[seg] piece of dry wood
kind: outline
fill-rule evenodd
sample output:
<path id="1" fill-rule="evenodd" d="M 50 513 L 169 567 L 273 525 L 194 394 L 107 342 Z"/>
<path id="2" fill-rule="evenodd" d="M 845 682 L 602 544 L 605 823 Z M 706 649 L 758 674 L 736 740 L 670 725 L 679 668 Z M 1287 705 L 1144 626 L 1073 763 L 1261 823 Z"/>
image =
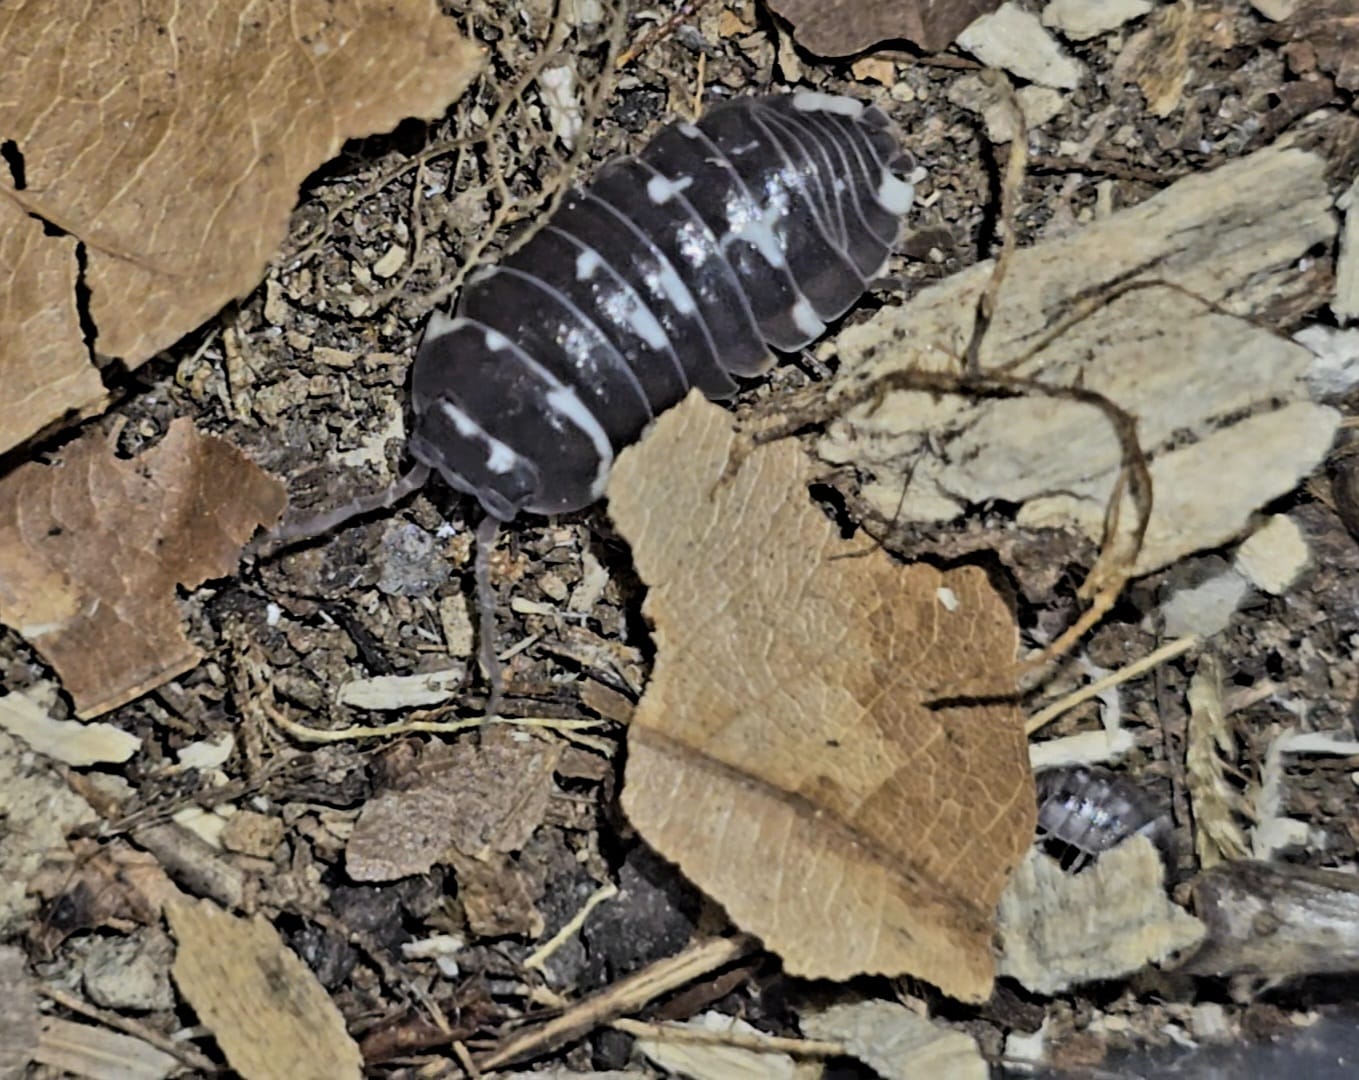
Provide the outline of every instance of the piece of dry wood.
<path id="1" fill-rule="evenodd" d="M 118 459 L 111 444 L 97 431 L 63 448 L 58 464 L 25 463 L 0 480 L 0 619 L 17 629 L 56 667 L 82 718 L 90 718 L 125 703 L 196 665 L 202 653 L 185 635 L 175 590 L 233 572 L 243 545 L 258 526 L 276 523 L 287 501 L 282 484 L 262 471 L 229 442 L 199 433 L 189 419 L 173 420 L 163 440 L 135 460 Z"/>
<path id="2" fill-rule="evenodd" d="M 362 1075 L 362 1055 L 346 1029 L 343 1017 L 310 969 L 285 944 L 275 928 L 262 917 L 242 918 L 228 914 L 209 901 L 182 900 L 168 904 L 165 912 L 179 946 L 171 973 L 181 993 L 213 1034 L 232 1068 L 248 1080 L 270 1080 L 282 1076 L 294 1080 L 341 1080 Z"/>
<path id="3" fill-rule="evenodd" d="M 1303 270 L 1310 249 L 1331 244 L 1337 228 L 1322 155 L 1284 143 L 1179 182 L 1147 201 L 1066 236 L 1016 252 L 979 354 L 980 371 L 1096 392 L 1138 418 L 1138 437 L 1148 459 L 1156 497 L 1135 571 L 1149 573 L 1195 550 L 1221 545 L 1239 534 L 1259 506 L 1290 489 L 1323 458 L 1340 417 L 1334 410 L 1310 403 L 1305 377 L 1312 360 L 1306 350 L 1243 318 L 1315 293 L 1316 280 Z M 827 462 L 854 465 L 867 475 L 863 497 L 884 521 L 940 521 L 993 501 L 1018 503 L 1020 524 L 1075 528 L 1098 542 L 1124 457 L 1117 430 L 1096 407 L 1051 395 L 991 400 L 906 390 L 858 405 L 822 439 L 818 451 Z M 990 281 L 991 263 L 982 263 L 842 331 L 834 345 L 840 365 L 832 395 L 863 396 L 863 388 L 902 371 L 960 372 L 963 347 L 972 338 L 977 300 Z M 1133 527 L 1138 516 L 1126 505 L 1119 516 L 1120 531 Z"/>
<path id="4" fill-rule="evenodd" d="M 1204 975 L 1248 974 L 1277 979 L 1319 974 L 1359 973 L 1359 881 L 1350 873 L 1244 860 L 1224 863 L 1200 874 L 1191 885 L 1192 908 L 1208 929 L 1201 947 L 1180 966 L 1180 971 Z"/>
<path id="5" fill-rule="evenodd" d="M 284 235 L 300 182 L 351 138 L 389 130 L 406 116 L 437 117 L 462 93 L 480 67 L 481 52 L 431 0 L 397 0 L 377 6 L 349 0 L 229 0 L 204 7 L 187 20 L 174 0 L 117 0 L 91 5 L 69 0 L 12 6 L 0 28 L 0 131 L 22 168 L 24 184 L 15 185 L 10 168 L 0 170 L 0 264 L 19 272 L 0 320 L 0 452 L 29 437 L 69 409 L 82 414 L 99 408 L 106 396 L 90 350 L 135 368 L 253 287 Z M 77 315 L 77 276 L 85 286 L 93 341 L 86 343 Z M 61 235 L 46 236 L 41 221 L 58 225 Z"/>
<path id="6" fill-rule="evenodd" d="M 695 395 L 660 418 L 645 441 L 621 454 L 609 488 L 610 514 L 631 545 L 639 574 L 650 588 L 643 611 L 655 622 L 655 672 L 629 729 L 623 808 L 642 834 L 799 975 L 841 979 L 863 971 L 918 975 L 961 998 L 984 999 L 991 989 L 993 910 L 1006 878 L 1031 843 L 1035 809 L 1023 722 L 1014 703 L 1016 632 L 1011 613 L 977 567 L 943 573 L 924 565 L 902 567 L 881 551 L 850 545 L 808 498 L 806 456 L 792 440 L 758 447 L 734 433 L 724 410 Z"/>

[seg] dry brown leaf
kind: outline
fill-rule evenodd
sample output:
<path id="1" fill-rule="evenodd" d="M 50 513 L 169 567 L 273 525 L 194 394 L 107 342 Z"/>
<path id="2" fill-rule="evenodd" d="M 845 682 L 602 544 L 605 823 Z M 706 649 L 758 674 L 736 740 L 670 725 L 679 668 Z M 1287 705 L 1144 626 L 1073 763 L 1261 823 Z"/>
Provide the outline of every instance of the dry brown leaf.
<path id="1" fill-rule="evenodd" d="M 0 619 L 20 632 L 57 670 L 82 719 L 97 716 L 194 667 L 201 655 L 184 633 L 174 590 L 233 572 L 242 546 L 257 526 L 275 524 L 286 502 L 285 489 L 227 442 L 198 433 L 190 420 L 174 420 L 162 442 L 135 460 L 118 459 L 105 439 L 96 432 L 66 447 L 58 465 L 27 463 L 0 480 Z"/>
<path id="2" fill-rule="evenodd" d="M 53 956 L 61 942 L 72 933 L 109 926 L 126 926 L 129 921 L 142 925 L 159 925 L 165 903 L 181 895 L 153 855 L 135 849 L 122 840 L 100 841 L 81 839 L 73 842 L 69 854 L 64 850 L 28 878 L 29 892 L 49 903 L 53 916 L 44 920 L 34 940 L 45 953 Z"/>
<path id="3" fill-rule="evenodd" d="M 437 117 L 464 91 L 480 64 L 480 52 L 430 0 L 399 0 L 377 5 L 351 0 L 234 0 L 196 7 L 190 19 L 175 0 L 124 0 L 95 4 L 58 0 L 13 8 L 0 27 L 0 130 L 22 158 L 25 185 L 17 191 L 7 174 L 0 183 L 6 213 L 0 219 L 2 265 L 20 270 L 11 293 L 23 306 L 0 314 L 0 384 L 21 386 L 31 407 L 0 410 L 0 452 L 30 436 L 68 408 L 85 413 L 98 408 L 105 393 L 75 319 L 76 243 L 84 245 L 95 353 L 134 368 L 253 287 L 284 235 L 299 183 L 348 139 L 390 129 L 406 116 Z M 16 208 L 53 223 L 68 235 L 48 238 Z"/>
<path id="4" fill-rule="evenodd" d="M 542 893 L 541 882 L 523 866 L 503 854 L 490 853 L 481 858 L 468 857 L 455 851 L 448 858 L 457 878 L 458 895 L 469 929 L 480 937 L 500 937 L 513 934 L 536 940 L 543 932 L 544 920 L 536 905 Z"/>
<path id="5" fill-rule="evenodd" d="M 927 51 L 938 51 L 948 46 L 960 32 L 978 17 L 997 10 L 1002 0 L 770 0 L 769 7 L 792 24 L 794 37 L 805 49 L 822 56 L 842 56 L 860 51 L 880 42 L 898 39 L 909 40 Z"/>
<path id="6" fill-rule="evenodd" d="M 655 623 L 655 673 L 629 730 L 624 808 L 643 835 L 725 908 L 739 926 L 763 938 L 794 975 L 843 979 L 860 972 L 919 975 L 961 999 L 984 999 L 992 983 L 991 931 L 995 907 L 1006 878 L 1031 844 L 1035 809 L 1021 715 L 1004 697 L 1014 692 L 1016 632 L 1010 612 L 979 570 L 897 565 L 884 552 L 846 543 L 806 496 L 807 459 L 794 442 L 753 449 L 734 434 L 725 411 L 693 394 L 618 460 L 609 489 L 611 516 L 630 543 L 641 578 L 651 587 L 645 610 Z"/>
<path id="7" fill-rule="evenodd" d="M 357 881 L 387 881 L 427 871 L 455 850 L 474 858 L 519 851 L 542 820 L 553 790 L 553 777 L 561 746 L 537 740 L 518 741 L 513 733 L 490 730 L 481 746 L 465 741 L 422 762 L 401 790 L 383 792 L 366 804 L 346 846 L 346 870 Z"/>
<path id="8" fill-rule="evenodd" d="M 71 412 L 82 416 L 101 411 L 107 400 L 103 380 L 91 361 L 83 340 L 76 300 L 78 274 L 76 241 L 68 236 L 46 236 L 43 224 L 9 199 L 0 198 L 0 264 L 9 272 L 6 288 L 0 291 L 0 386 L 0 453 Z"/>
<path id="9" fill-rule="evenodd" d="M 262 917 L 240 918 L 227 914 L 210 901 L 179 900 L 166 905 L 166 915 L 179 945 L 172 971 L 178 989 L 213 1034 L 232 1068 L 248 1080 L 273 1080 L 276 1076 L 295 1080 L 341 1080 L 362 1075 L 362 1057 L 340 1013 L 310 969 L 286 947 L 275 928 Z"/>
<path id="10" fill-rule="evenodd" d="M 1116 64 L 1115 76 L 1137 83 L 1146 101 L 1148 112 L 1159 118 L 1167 117 L 1179 106 L 1190 74 L 1190 55 L 1194 46 L 1207 40 L 1205 23 L 1214 17 L 1214 13 L 1197 11 L 1191 2 L 1178 2 L 1161 7 L 1150 16 L 1145 27 L 1132 36 Z"/>

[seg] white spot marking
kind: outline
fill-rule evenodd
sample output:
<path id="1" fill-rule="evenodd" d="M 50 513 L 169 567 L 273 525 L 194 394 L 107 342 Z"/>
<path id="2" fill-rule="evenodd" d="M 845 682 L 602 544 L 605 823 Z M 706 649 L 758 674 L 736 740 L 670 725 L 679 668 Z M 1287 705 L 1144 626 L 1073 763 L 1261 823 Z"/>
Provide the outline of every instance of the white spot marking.
<path id="1" fill-rule="evenodd" d="M 842 96 L 803 90 L 793 94 L 793 106 L 796 110 L 805 112 L 824 111 L 856 119 L 864 113 L 864 104 L 855 99 Z"/>
<path id="2" fill-rule="evenodd" d="M 914 196 L 914 187 L 909 181 L 904 181 L 889 173 L 885 173 L 876 193 L 876 199 L 882 207 L 890 213 L 900 216 L 906 213 L 912 205 Z"/>
<path id="3" fill-rule="evenodd" d="M 936 590 L 936 595 L 939 602 L 948 612 L 956 612 L 960 606 L 960 601 L 956 593 L 950 587 L 942 586 Z"/>
<path id="4" fill-rule="evenodd" d="M 700 137 L 702 133 L 698 127 L 692 123 L 688 122 L 682 122 L 677 126 L 680 133 L 689 138 L 696 138 Z"/>
<path id="5" fill-rule="evenodd" d="M 587 249 L 582 251 L 577 255 L 575 267 L 576 279 L 580 281 L 585 281 L 592 277 L 602 264 L 601 258 L 597 252 L 592 249 Z"/>
<path id="6" fill-rule="evenodd" d="M 424 341 L 431 342 L 456 330 L 460 324 L 462 320 L 439 310 L 435 310 L 431 314 L 424 333 Z"/>
<path id="7" fill-rule="evenodd" d="M 485 343 L 488 348 L 496 352 L 504 351 L 510 348 L 511 344 L 508 338 L 501 333 L 493 329 L 488 328 L 485 332 Z"/>
<path id="8" fill-rule="evenodd" d="M 547 402 L 550 408 L 566 417 L 591 440 L 600 462 L 591 490 L 592 498 L 598 499 L 603 496 L 614 455 L 610 442 L 600 424 L 572 389 L 560 383 L 547 393 Z"/>
<path id="9" fill-rule="evenodd" d="M 805 298 L 799 298 L 794 304 L 791 310 L 791 315 L 798 330 L 806 335 L 811 339 L 818 337 L 825 331 L 826 326 L 816 315 L 812 307 Z"/>
<path id="10" fill-rule="evenodd" d="M 693 182 L 692 177 L 680 177 L 673 180 L 661 175 L 656 175 L 647 182 L 647 194 L 650 201 L 654 204 L 664 204 L 689 187 Z"/>
<path id="11" fill-rule="evenodd" d="M 516 461 L 522 459 L 520 455 L 506 444 L 492 436 L 461 409 L 445 399 L 441 399 L 439 406 L 444 415 L 453 423 L 459 434 L 470 441 L 481 443 L 487 448 L 486 468 L 495 474 L 505 474 L 513 468 Z M 496 331 L 487 331 L 488 338 Z"/>

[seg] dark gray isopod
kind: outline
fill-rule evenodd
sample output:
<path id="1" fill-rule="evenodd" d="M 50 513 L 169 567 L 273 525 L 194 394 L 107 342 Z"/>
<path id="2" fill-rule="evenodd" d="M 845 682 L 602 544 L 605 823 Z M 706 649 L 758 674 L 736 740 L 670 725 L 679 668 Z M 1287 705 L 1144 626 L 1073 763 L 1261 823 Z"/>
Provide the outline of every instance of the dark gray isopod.
<path id="1" fill-rule="evenodd" d="M 476 496 L 494 519 L 511 520 L 518 512 L 557 513 L 581 508 L 601 498 L 615 454 L 693 386 L 716 399 L 735 392 L 734 376 L 758 375 L 773 361 L 771 351 L 803 348 L 857 301 L 886 264 L 913 196 L 897 134 L 881 111 L 849 98 L 805 91 L 736 99 L 714 106 L 695 124 L 671 124 L 635 156 L 613 161 L 583 190 L 571 190 L 548 225 L 512 257 L 471 277 L 452 316 L 437 312 L 430 320 L 413 367 L 411 454 L 456 489 Z"/>
<path id="2" fill-rule="evenodd" d="M 1056 842 L 1079 853 L 1077 863 L 1081 865 L 1135 835 L 1146 835 L 1160 846 L 1164 846 L 1167 817 L 1129 778 L 1107 771 L 1081 765 L 1043 771 L 1036 778 L 1038 805 L 1037 828 L 1040 838 Z"/>

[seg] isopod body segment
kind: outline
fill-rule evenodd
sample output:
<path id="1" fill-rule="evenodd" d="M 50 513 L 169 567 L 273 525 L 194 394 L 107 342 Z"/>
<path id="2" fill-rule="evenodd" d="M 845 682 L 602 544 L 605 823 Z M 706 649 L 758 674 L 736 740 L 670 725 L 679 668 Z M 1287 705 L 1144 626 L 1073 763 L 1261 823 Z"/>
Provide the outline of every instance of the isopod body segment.
<path id="1" fill-rule="evenodd" d="M 456 489 L 476 496 L 491 516 L 510 521 L 518 512 L 555 513 L 579 509 L 601 498 L 615 454 L 695 386 L 713 399 L 728 396 L 738 387 L 733 377 L 757 375 L 771 364 L 774 351 L 800 350 L 857 301 L 886 264 L 914 195 L 898 136 L 883 113 L 854 99 L 806 91 L 734 99 L 711 107 L 698 122 L 669 124 L 637 154 L 607 163 L 586 188 L 570 190 L 552 219 L 512 256 L 469 277 L 452 316 L 437 312 L 430 320 L 413 366 L 411 454 Z"/>

